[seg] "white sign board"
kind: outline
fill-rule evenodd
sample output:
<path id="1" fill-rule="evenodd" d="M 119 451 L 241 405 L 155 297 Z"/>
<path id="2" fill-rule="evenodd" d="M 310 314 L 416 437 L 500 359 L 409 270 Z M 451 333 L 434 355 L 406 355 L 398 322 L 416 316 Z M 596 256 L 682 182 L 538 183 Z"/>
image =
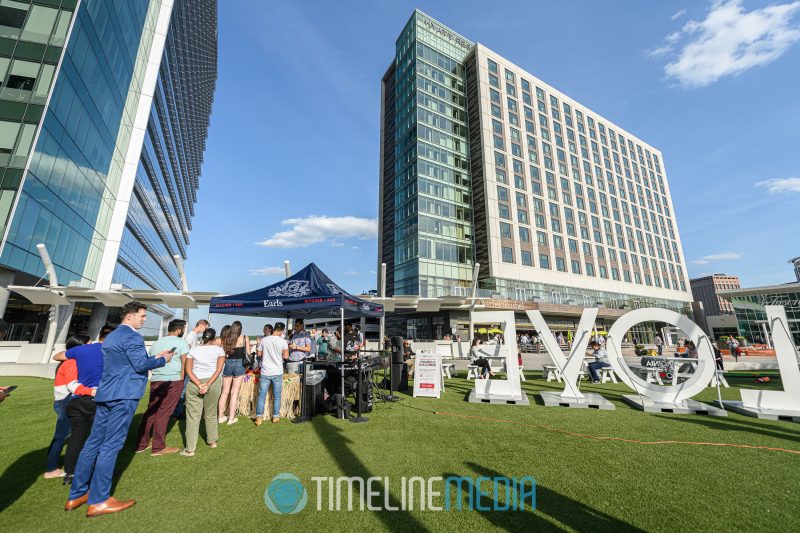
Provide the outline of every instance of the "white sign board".
<path id="1" fill-rule="evenodd" d="M 415 359 L 414 378 L 414 387 L 413 396 L 432 397 L 439 398 L 441 394 L 442 373 L 441 368 L 441 356 L 434 354 L 418 354 Z"/>

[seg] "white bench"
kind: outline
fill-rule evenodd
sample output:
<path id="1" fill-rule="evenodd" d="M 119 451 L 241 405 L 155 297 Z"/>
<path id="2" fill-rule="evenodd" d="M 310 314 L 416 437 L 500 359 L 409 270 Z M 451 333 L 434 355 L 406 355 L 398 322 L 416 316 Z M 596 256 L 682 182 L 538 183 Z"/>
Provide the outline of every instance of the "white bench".
<path id="1" fill-rule="evenodd" d="M 645 374 L 645 381 L 648 383 L 656 383 L 660 385 L 664 385 L 663 381 L 660 376 L 660 372 L 665 370 L 657 367 L 649 367 L 638 365 L 631 365 L 630 368 L 640 373 Z"/>
<path id="2" fill-rule="evenodd" d="M 561 373 L 556 365 L 543 365 L 542 367 L 544 376 L 547 382 L 553 381 L 562 382 Z"/>
<path id="3" fill-rule="evenodd" d="M 603 367 L 598 369 L 598 375 L 600 378 L 600 383 L 608 383 L 606 382 L 618 383 L 613 368 L 609 367 Z"/>
<path id="4" fill-rule="evenodd" d="M 442 377 L 450 379 L 452 375 L 451 371 L 455 371 L 455 364 L 451 363 L 442 363 L 441 367 Z"/>

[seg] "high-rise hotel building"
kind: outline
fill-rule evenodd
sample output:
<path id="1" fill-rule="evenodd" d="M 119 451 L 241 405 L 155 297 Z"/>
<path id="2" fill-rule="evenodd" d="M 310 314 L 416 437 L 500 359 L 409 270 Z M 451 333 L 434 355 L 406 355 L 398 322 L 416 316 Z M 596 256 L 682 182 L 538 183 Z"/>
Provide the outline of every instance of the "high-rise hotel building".
<path id="1" fill-rule="evenodd" d="M 45 244 L 54 264 L 60 285 L 107 291 L 113 287 L 180 292 L 181 282 L 173 255 L 186 257 L 216 81 L 217 41 L 217 0 L 3 0 L 0 4 L 0 278 L 0 287 L 34 285 L 46 274 L 36 246 Z M 11 326 L 6 339 L 40 342 L 47 324 L 47 306 L 33 304 L 20 295 L 0 288 L 0 313 Z M 70 310 L 74 331 L 84 331 L 91 316 L 101 320 L 110 312 L 102 303 L 76 303 Z"/>
<path id="2" fill-rule="evenodd" d="M 396 41 L 396 54 L 382 80 L 379 262 L 387 262 L 387 295 L 469 296 L 474 262 L 480 263 L 479 284 L 482 293 L 509 300 L 620 309 L 653 305 L 686 312 L 692 299 L 662 155 L 658 150 L 482 45 L 474 43 L 416 10 Z"/>

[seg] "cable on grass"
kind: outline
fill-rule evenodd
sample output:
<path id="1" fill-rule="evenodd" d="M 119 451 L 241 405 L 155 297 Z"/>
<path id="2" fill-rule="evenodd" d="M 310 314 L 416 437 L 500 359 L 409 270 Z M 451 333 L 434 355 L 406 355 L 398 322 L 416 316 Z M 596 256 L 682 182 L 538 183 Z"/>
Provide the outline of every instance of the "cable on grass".
<path id="1" fill-rule="evenodd" d="M 702 442 L 669 440 L 647 441 L 619 437 L 607 436 L 589 435 L 556 428 L 539 424 L 533 424 L 504 419 L 499 419 L 439 411 L 431 411 L 436 415 L 447 416 L 459 418 L 510 424 L 525 427 L 540 429 L 560 434 L 576 437 L 596 440 L 611 441 L 643 445 L 685 445 L 700 446 L 723 447 L 781 452 L 796 455 L 800 455 L 800 450 L 796 450 L 774 447 L 732 443 L 712 442 Z"/>

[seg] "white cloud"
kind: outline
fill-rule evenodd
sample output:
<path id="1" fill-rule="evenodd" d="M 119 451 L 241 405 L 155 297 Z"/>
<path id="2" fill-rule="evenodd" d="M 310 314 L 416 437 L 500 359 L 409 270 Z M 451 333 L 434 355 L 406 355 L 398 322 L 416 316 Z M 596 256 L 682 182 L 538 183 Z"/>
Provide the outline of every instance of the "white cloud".
<path id="1" fill-rule="evenodd" d="M 255 275 L 260 275 L 269 276 L 281 274 L 285 273 L 284 267 L 260 267 L 262 268 L 251 269 L 249 270 L 250 274 Z"/>
<path id="2" fill-rule="evenodd" d="M 296 218 L 283 220 L 281 224 L 285 226 L 291 226 L 291 229 L 275 233 L 272 237 L 256 243 L 256 245 L 274 248 L 295 248 L 306 247 L 335 238 L 357 238 L 361 240 L 373 239 L 377 238 L 378 225 L 376 219 L 369 219 L 350 216 L 340 217 L 316 216 L 312 215 L 304 218 Z M 330 245 L 334 246 L 340 246 L 344 244 L 334 239 Z"/>
<path id="3" fill-rule="evenodd" d="M 675 13 L 670 17 L 672 21 L 676 20 L 686 14 L 686 10 L 685 9 L 681 9 Z"/>
<path id="4" fill-rule="evenodd" d="M 344 276 L 355 276 L 359 275 L 359 272 L 351 270 L 343 273 Z"/>
<path id="5" fill-rule="evenodd" d="M 331 241 L 330 246 L 333 247 L 343 247 L 344 245 L 344 243 L 335 239 Z"/>
<path id="6" fill-rule="evenodd" d="M 679 31 L 669 34 L 665 39 L 665 44 L 649 52 L 650 57 L 670 56 L 670 62 L 663 68 L 667 77 L 678 81 L 682 86 L 690 88 L 707 86 L 725 76 L 736 75 L 754 67 L 768 64 L 781 56 L 793 45 L 800 40 L 800 23 L 792 19 L 800 10 L 800 0 L 788 3 L 771 5 L 747 12 L 742 6 L 742 0 L 714 0 L 705 19 L 701 21 L 689 20 Z"/>
<path id="7" fill-rule="evenodd" d="M 795 192 L 796 193 L 800 193 L 800 177 L 794 178 L 781 178 L 773 179 L 757 182 L 755 186 L 765 188 L 771 194 L 778 194 Z"/>
<path id="8" fill-rule="evenodd" d="M 704 265 L 713 262 L 723 260 L 733 260 L 740 259 L 745 254 L 737 252 L 722 252 L 722 253 L 707 255 L 697 260 L 694 260 L 693 263 L 700 265 Z"/>

